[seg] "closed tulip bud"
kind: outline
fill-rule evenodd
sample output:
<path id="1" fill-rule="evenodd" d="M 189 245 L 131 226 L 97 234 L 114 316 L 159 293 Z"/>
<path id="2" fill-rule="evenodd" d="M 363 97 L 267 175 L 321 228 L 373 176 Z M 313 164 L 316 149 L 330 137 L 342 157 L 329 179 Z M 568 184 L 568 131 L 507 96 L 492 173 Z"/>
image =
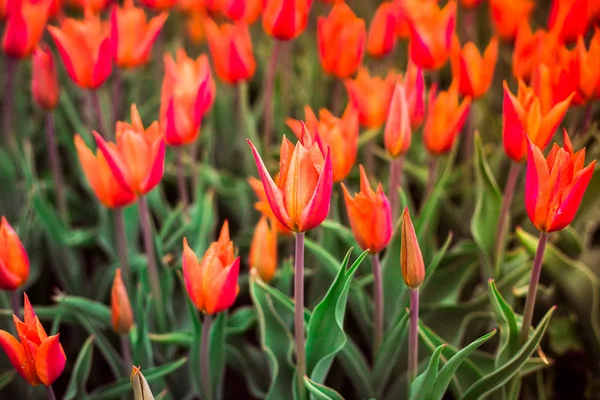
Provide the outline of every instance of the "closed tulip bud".
<path id="1" fill-rule="evenodd" d="M 588 28 L 590 20 L 592 16 L 590 3 L 598 2 L 595 0 L 553 0 L 548 20 L 548 29 L 558 31 L 559 39 L 562 43 L 568 43 L 576 41 L 579 36 L 585 34 Z"/>
<path id="2" fill-rule="evenodd" d="M 7 19 L 5 23 L 5 27 L 4 34 L 2 38 L 2 47 L 7 56 L 14 59 L 21 59 L 29 56 L 34 50 L 43 35 L 45 27 L 49 14 L 49 8 L 51 4 L 51 0 L 11 0 L 6 3 Z"/>
<path id="3" fill-rule="evenodd" d="M 535 7 L 535 2 L 532 0 L 490 0 L 489 3 L 492 23 L 498 36 L 502 39 L 507 40 L 513 40 L 515 37 L 519 28 L 523 24 L 527 24 L 531 13 Z"/>
<path id="4" fill-rule="evenodd" d="M 111 293 L 111 313 L 113 330 L 119 334 L 128 334 L 133 324 L 133 315 L 127 290 L 121 278 L 121 269 L 117 269 L 114 277 Z"/>
<path id="5" fill-rule="evenodd" d="M 222 0 L 221 11 L 225 16 L 233 21 L 241 21 L 249 25 L 253 24 L 259 18 L 262 11 L 263 4 L 262 0 Z"/>
<path id="6" fill-rule="evenodd" d="M 410 57 L 414 63 L 422 68 L 436 70 L 442 67 L 446 62 L 450 56 L 452 44 L 452 36 L 455 28 L 456 12 L 456 3 L 451 1 L 442 9 L 432 8 L 430 13 L 425 15 L 418 19 L 411 22 L 411 34 L 409 47 Z"/>
<path id="7" fill-rule="evenodd" d="M 436 88 L 431 88 L 429 97 L 427 118 L 424 129 L 424 144 L 426 148 L 431 154 L 436 155 L 442 154 L 451 150 L 455 142 L 458 135 L 462 129 L 469 111 L 471 102 L 471 98 L 467 96 L 459 104 L 458 91 L 458 85 L 455 80 L 447 91 L 442 91 L 436 96 Z"/>
<path id="8" fill-rule="evenodd" d="M 331 152 L 333 171 L 333 181 L 337 182 L 341 181 L 347 177 L 355 163 L 357 153 L 359 130 L 358 115 L 352 106 L 348 107 L 341 118 L 334 117 L 327 109 L 319 109 L 319 118 L 317 118 L 312 110 L 309 106 L 305 106 L 305 117 L 307 130 L 314 138 L 317 131 L 324 147 L 328 146 Z M 286 122 L 300 141 L 304 133 L 303 122 L 289 118 Z"/>
<path id="9" fill-rule="evenodd" d="M 308 16 L 313 0 L 264 0 L 264 8 L 262 18 L 263 28 L 267 34 L 277 39 L 287 41 L 295 38 L 305 29 L 308 21 Z"/>
<path id="10" fill-rule="evenodd" d="M 492 38 L 485 51 L 482 57 L 474 42 L 469 42 L 461 49 L 458 40 L 455 35 L 455 47 L 453 51 L 452 62 L 453 77 L 459 81 L 459 93 L 464 96 L 469 96 L 474 99 L 479 98 L 486 94 L 492 82 L 494 71 L 498 56 L 498 42 L 497 38 Z"/>
<path id="11" fill-rule="evenodd" d="M 218 77 L 225 82 L 231 84 L 236 84 L 242 81 L 247 81 L 254 75 L 256 68 L 256 63 L 253 52 L 251 39 L 248 27 L 244 22 L 239 21 L 234 24 L 223 24 L 219 27 L 213 20 L 207 18 L 204 24 L 210 51 L 215 67 L 216 72 Z"/>
<path id="12" fill-rule="evenodd" d="M 267 199 L 276 218 L 291 231 L 298 232 L 305 232 L 321 224 L 329 213 L 333 176 L 332 160 L 329 149 L 325 150 L 317 133 L 314 139 L 304 126 L 304 133 L 301 141 L 294 145 L 284 137 L 282 143 L 280 153 L 280 168 L 277 183 L 273 180 L 254 145 L 248 141 L 253 153 L 257 168 L 264 187 Z"/>
<path id="13" fill-rule="evenodd" d="M 196 308 L 205 314 L 212 315 L 224 311 L 232 306 L 239 290 L 237 285 L 239 273 L 240 257 L 235 258 L 233 243 L 230 239 L 227 220 L 222 227 L 218 241 L 212 243 L 199 262 L 196 255 L 189 246 L 185 237 L 183 242 L 184 246 L 182 268 L 187 291 Z"/>
<path id="14" fill-rule="evenodd" d="M 371 254 L 376 254 L 383 250 L 389 243 L 393 231 L 391 210 L 390 205 L 380 182 L 377 186 L 377 191 L 373 191 L 371 187 L 364 169 L 362 165 L 360 167 L 360 191 L 352 197 L 343 183 L 342 186 L 348 215 L 354 236 L 360 247 L 364 250 L 369 249 Z"/>
<path id="15" fill-rule="evenodd" d="M 394 48 L 396 40 L 396 27 L 397 15 L 399 11 L 396 3 L 392 2 L 382 2 L 376 10 L 371 22 L 367 39 L 367 51 L 370 56 L 378 58 L 389 54 Z"/>
<path id="16" fill-rule="evenodd" d="M 150 57 L 152 46 L 157 38 L 168 16 L 168 12 L 163 12 L 147 21 L 146 14 L 142 8 L 135 7 L 132 0 L 126 0 L 122 8 L 115 5 L 112 10 L 110 19 L 111 23 L 110 39 L 112 56 L 114 61 L 119 67 L 126 68 L 133 68 L 146 64 Z"/>
<path id="17" fill-rule="evenodd" d="M 403 211 L 401 230 L 401 253 L 400 260 L 403 278 L 406 284 L 410 289 L 415 290 L 421 286 L 425 278 L 425 267 L 421 251 L 408 208 L 407 206 Z"/>
<path id="18" fill-rule="evenodd" d="M 28 256 L 25 249 L 16 233 L 8 222 L 4 216 L 0 219 L 0 289 L 5 290 L 15 290 L 26 283 L 28 279 L 30 266 Z"/>
<path id="19" fill-rule="evenodd" d="M 48 336 L 33 309 L 26 294 L 24 294 L 24 323 L 16 315 L 12 315 L 18 338 L 13 337 L 9 332 L 0 329 L 0 344 L 17 373 L 23 377 L 30 385 L 35 386 L 42 384 L 49 387 L 62 373 L 66 363 L 66 356 L 59 340 L 59 334 Z"/>
<path id="20" fill-rule="evenodd" d="M 412 135 L 409 112 L 409 107 L 406 92 L 403 84 L 399 80 L 396 84 L 389 111 L 384 133 L 384 145 L 389 154 L 393 157 L 398 157 L 406 153 L 410 147 Z"/>
<path id="21" fill-rule="evenodd" d="M 378 77 L 371 77 L 368 71 L 365 67 L 361 67 L 355 80 L 349 79 L 345 80 L 345 84 L 351 104 L 358 112 L 360 124 L 368 128 L 376 128 L 380 127 L 385 123 L 388 113 L 391 100 L 393 95 L 396 76 L 393 72 L 389 72 L 385 79 Z"/>
<path id="22" fill-rule="evenodd" d="M 159 11 L 160 10 L 164 10 L 168 9 L 172 7 L 176 4 L 178 0 L 140 0 L 141 3 L 147 7 L 153 10 Z"/>
<path id="23" fill-rule="evenodd" d="M 160 115 L 160 124 L 163 131 L 165 143 L 172 146 L 186 145 L 193 142 L 198 136 L 202 118 L 211 109 L 215 96 L 216 86 L 211 71 L 207 55 L 201 55 L 195 60 L 188 57 L 183 49 L 178 49 L 175 61 L 169 54 L 164 56 L 165 71 L 162 85 Z"/>
<path id="24" fill-rule="evenodd" d="M 61 27 L 48 26 L 48 29 L 57 47 L 69 76 L 79 87 L 90 89 L 96 89 L 102 85 L 110 75 L 112 71 L 112 63 L 110 47 L 109 28 L 108 24 L 102 23 L 99 16 L 91 13 L 88 9 L 83 20 L 68 18 L 62 19 Z"/>
<path id="25" fill-rule="evenodd" d="M 154 400 L 154 397 L 150 388 L 146 380 L 139 367 L 132 366 L 132 370 L 130 378 L 130 382 L 133 390 L 134 400 Z"/>
<path id="26" fill-rule="evenodd" d="M 267 199 L 265 189 L 261 181 L 254 177 L 249 177 L 248 182 L 252 189 L 255 193 L 258 199 L 258 201 L 254 204 L 254 208 L 271 221 L 274 231 L 286 235 L 291 235 L 292 233 L 289 229 L 279 222 L 272 210 Z M 275 182 L 277 183 L 279 178 L 277 176 Z"/>
<path id="27" fill-rule="evenodd" d="M 261 278 L 265 282 L 270 282 L 275 274 L 277 266 L 277 242 L 276 231 L 272 223 L 270 227 L 267 218 L 263 215 L 260 219 L 255 228 L 250 248 L 249 256 L 250 268 L 256 270 Z"/>
<path id="28" fill-rule="evenodd" d="M 585 148 L 573 154 L 573 149 L 566 130 L 564 130 L 564 148 L 561 148 L 555 143 L 546 160 L 540 149 L 532 142 L 528 142 L 528 153 L 525 192 L 525 203 L 528 216 L 537 229 L 543 232 L 553 232 L 564 228 L 571 223 L 576 214 L 583 196 L 593 174 L 596 160 L 584 167 L 585 157 Z"/>
<path id="29" fill-rule="evenodd" d="M 162 178 L 164 170 L 165 144 L 156 121 L 146 130 L 143 125 L 136 106 L 132 104 L 131 111 L 132 124 L 118 121 L 116 125 L 116 143 L 106 142 L 97 132 L 93 132 L 99 149 L 102 153 L 117 182 L 124 191 L 141 195 L 150 191 L 159 183 Z"/>
<path id="30" fill-rule="evenodd" d="M 47 111 L 51 111 L 57 106 L 59 99 L 59 85 L 57 73 L 52 53 L 47 46 L 39 47 L 34 50 L 32 62 L 32 89 L 33 97 L 38 106 Z"/>
<path id="31" fill-rule="evenodd" d="M 363 19 L 357 17 L 346 3 L 336 3 L 327 18 L 321 16 L 318 20 L 317 35 L 319 54 L 322 66 L 325 72 L 342 79 L 347 78 L 355 73 L 362 61 L 364 55 L 366 38 L 365 23 Z M 345 49 L 341 53 L 340 49 Z"/>

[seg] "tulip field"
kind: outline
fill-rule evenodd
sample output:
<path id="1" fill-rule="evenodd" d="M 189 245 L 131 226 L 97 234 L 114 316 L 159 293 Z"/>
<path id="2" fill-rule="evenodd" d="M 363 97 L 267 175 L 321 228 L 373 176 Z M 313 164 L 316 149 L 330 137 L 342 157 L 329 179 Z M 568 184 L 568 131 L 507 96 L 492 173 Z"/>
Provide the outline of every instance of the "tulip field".
<path id="1" fill-rule="evenodd" d="M 600 153 L 600 0 L 0 0 L 0 333 L 0 399 L 133 400 L 440 400 L 597 399 L 600 388 L 600 174 L 595 163 Z"/>

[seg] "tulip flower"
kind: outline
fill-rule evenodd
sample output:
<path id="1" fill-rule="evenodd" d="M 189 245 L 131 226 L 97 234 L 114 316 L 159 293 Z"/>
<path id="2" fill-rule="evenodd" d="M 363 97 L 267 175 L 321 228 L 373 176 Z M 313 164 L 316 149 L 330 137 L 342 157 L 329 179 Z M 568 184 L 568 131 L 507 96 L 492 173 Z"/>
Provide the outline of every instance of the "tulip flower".
<path id="1" fill-rule="evenodd" d="M 410 58 L 414 63 L 422 68 L 436 70 L 442 67 L 446 62 L 451 54 L 452 38 L 455 26 L 456 14 L 456 3 L 451 1 L 442 9 L 432 8 L 430 13 L 425 15 L 418 19 L 411 22 L 411 33 L 409 49 L 410 54 Z"/>
<path id="2" fill-rule="evenodd" d="M 142 195 L 152 190 L 162 179 L 164 168 L 165 144 L 156 121 L 146 130 L 143 125 L 136 106 L 132 104 L 131 111 L 132 124 L 118 121 L 116 125 L 116 143 L 106 142 L 97 132 L 93 132 L 98 146 L 117 182 L 125 192 Z"/>
<path id="3" fill-rule="evenodd" d="M 547 31 L 539 29 L 533 33 L 528 23 L 524 23 L 519 28 L 516 36 L 515 47 L 513 54 L 513 59 L 512 74 L 518 79 L 529 80 L 536 66 L 542 63 L 552 64 L 558 50 L 558 37 L 555 31 Z"/>
<path id="4" fill-rule="evenodd" d="M 270 227 L 267 217 L 263 215 L 260 219 L 255 228 L 250 248 L 249 257 L 250 268 L 255 269 L 264 282 L 270 282 L 275 275 L 277 264 L 277 243 L 276 230 L 272 223 Z"/>
<path id="5" fill-rule="evenodd" d="M 362 61 L 364 55 L 366 35 L 364 20 L 357 17 L 346 3 L 337 3 L 333 7 L 327 18 L 321 16 L 318 20 L 317 33 L 317 39 L 320 58 L 323 69 L 328 73 L 338 78 L 342 79 L 347 78 L 355 73 Z"/>
<path id="6" fill-rule="evenodd" d="M 589 3 L 595 2 L 595 0 L 553 0 L 548 20 L 548 29 L 558 31 L 559 39 L 562 43 L 576 41 L 578 37 L 585 34 L 588 28 L 591 16 Z"/>
<path id="7" fill-rule="evenodd" d="M 404 155 L 408 150 L 410 146 L 412 134 L 409 111 L 409 105 L 406 90 L 403 83 L 399 81 L 396 84 L 390 107 L 386 125 L 384 132 L 384 144 L 386 149 L 391 156 L 395 158 Z"/>
<path id="8" fill-rule="evenodd" d="M 0 329 L 0 344 L 17 373 L 23 377 L 30 385 L 35 386 L 42 384 L 49 387 L 62 373 L 66 363 L 66 356 L 59 340 L 59 334 L 48 336 L 33 309 L 26 294 L 24 294 L 24 323 L 14 314 L 13 319 L 18 336 L 18 340 L 6 331 Z"/>
<path id="9" fill-rule="evenodd" d="M 391 100 L 393 94 L 396 75 L 390 71 L 385 79 L 378 77 L 371 77 L 368 71 L 365 67 L 361 67 L 357 76 L 354 80 L 349 79 L 345 80 L 345 84 L 351 103 L 358 112 L 360 124 L 368 128 L 377 128 L 382 126 L 386 120 Z"/>
<path id="10" fill-rule="evenodd" d="M 234 21 L 241 21 L 249 25 L 253 24 L 261 15 L 263 4 L 262 0 L 222 0 L 220 8 L 222 13 L 228 18 Z"/>
<path id="11" fill-rule="evenodd" d="M 173 146 L 177 146 L 189 144 L 197 138 L 202 118 L 210 109 L 214 101 L 216 88 L 208 60 L 207 55 L 201 55 L 195 60 L 188 57 L 183 49 L 178 49 L 175 61 L 168 53 L 164 57 L 165 72 L 162 85 L 160 116 L 160 124 L 163 131 L 166 144 Z"/>
<path id="12" fill-rule="evenodd" d="M 132 0 L 126 0 L 122 8 L 115 5 L 112 10 L 110 19 L 111 23 L 110 39 L 111 49 L 113 59 L 118 66 L 124 68 L 132 68 L 140 66 L 147 63 L 149 59 L 152 46 L 159 34 L 168 16 L 168 12 L 163 12 L 147 21 L 146 15 L 143 9 L 135 7 Z"/>
<path id="13" fill-rule="evenodd" d="M 113 0 L 68 0 L 70 4 L 77 7 L 82 10 L 90 9 L 94 14 L 98 14 L 108 7 L 109 4 L 113 2 Z"/>
<path id="14" fill-rule="evenodd" d="M 474 42 L 469 42 L 461 49 L 457 38 L 452 58 L 452 65 L 453 75 L 459 82 L 459 91 L 461 95 L 470 97 L 474 99 L 482 97 L 488 90 L 492 82 L 494 71 L 498 56 L 498 42 L 497 38 L 492 38 L 487 47 L 482 57 Z"/>
<path id="15" fill-rule="evenodd" d="M 539 99 L 531 88 L 527 87 L 523 82 L 519 80 L 519 89 L 516 97 L 510 90 L 504 81 L 503 124 L 503 138 L 504 148 L 508 156 L 516 162 L 524 162 L 527 154 L 527 139 L 543 150 L 547 146 L 569 107 L 573 94 L 563 101 L 558 103 L 546 113 L 542 113 Z"/>
<path id="16" fill-rule="evenodd" d="M 25 249 L 16 233 L 8 222 L 4 216 L 0 220 L 0 289 L 5 290 L 16 290 L 27 282 L 30 268 L 28 256 Z"/>
<path id="17" fill-rule="evenodd" d="M 102 85 L 112 72 L 112 66 L 108 25 L 101 22 L 99 16 L 93 14 L 87 10 L 83 21 L 70 18 L 64 18 L 61 23 L 61 27 L 48 26 L 48 29 L 55 42 L 68 74 L 73 81 L 83 88 L 96 89 Z"/>
<path id="18" fill-rule="evenodd" d="M 240 21 L 233 24 L 223 24 L 219 27 L 213 20 L 207 18 L 204 23 L 207 38 L 211 54 L 218 77 L 225 82 L 231 84 L 236 84 L 242 81 L 247 81 L 254 75 L 256 68 L 256 62 L 253 54 L 251 38 L 248 27 L 245 23 Z"/>
<path id="19" fill-rule="evenodd" d="M 113 329 L 116 333 L 124 335 L 129 333 L 133 325 L 133 315 L 129 298 L 126 288 L 121 277 L 121 269 L 117 269 L 114 278 L 111 293 L 111 312 Z"/>
<path id="20" fill-rule="evenodd" d="M 288 229 L 295 232 L 304 232 L 314 228 L 322 223 L 329 213 L 333 176 L 332 159 L 328 148 L 326 153 L 318 134 L 313 137 L 304 126 L 302 139 L 294 146 L 287 138 L 283 138 L 280 153 L 280 168 L 278 182 L 274 181 L 269 174 L 266 167 L 252 142 L 248 141 L 253 153 L 259 174 L 264 187 L 267 199 L 276 218 Z"/>
<path id="21" fill-rule="evenodd" d="M 176 4 L 178 0 L 140 0 L 141 3 L 150 9 L 159 11 L 160 10 L 164 10 L 168 9 L 172 7 Z"/>
<path id="22" fill-rule="evenodd" d="M 411 128 L 414 130 L 418 129 L 422 125 L 425 114 L 425 88 L 423 70 L 415 65 L 410 59 L 409 61 L 403 78 L 400 74 L 398 77 L 398 83 L 401 83 L 404 87 L 407 98 Z"/>
<path id="23" fill-rule="evenodd" d="M 397 8 L 396 19 L 396 37 L 409 39 L 411 34 L 411 24 L 415 21 L 425 18 L 430 14 L 438 11 L 438 0 L 395 0 L 395 4 Z"/>
<path id="24" fill-rule="evenodd" d="M 329 111 L 323 108 L 319 110 L 319 117 L 318 120 L 310 106 L 305 106 L 305 115 L 306 127 L 309 133 L 315 138 L 314 134 L 318 133 L 324 147 L 328 146 L 331 151 L 333 170 L 333 182 L 339 182 L 345 179 L 350 172 L 355 163 L 357 152 L 359 131 L 358 114 L 352 106 L 348 106 L 344 114 L 341 118 L 334 117 Z M 300 141 L 304 132 L 303 125 L 301 121 L 288 118 L 286 123 L 292 130 Z"/>
<path id="25" fill-rule="evenodd" d="M 461 4 L 464 8 L 471 9 L 469 8 L 474 8 L 483 2 L 481 1 L 483 0 L 460 0 Z"/>
<path id="26" fill-rule="evenodd" d="M 2 40 L 2 47 L 7 56 L 13 59 L 21 59 L 29 56 L 33 51 L 42 37 L 48 17 L 51 0 L 11 0 L 6 3 L 7 16 L 4 33 Z"/>
<path id="27" fill-rule="evenodd" d="M 436 89 L 432 88 L 429 93 L 428 110 L 424 130 L 424 135 L 423 139 L 426 148 L 431 154 L 436 155 L 442 154 L 450 151 L 466 120 L 470 107 L 471 99 L 468 95 L 459 104 L 458 95 L 458 85 L 455 80 L 447 91 L 443 91 L 436 95 Z"/>
<path id="28" fill-rule="evenodd" d="M 263 28 L 267 34 L 277 39 L 287 41 L 295 38 L 304 30 L 307 24 L 309 11 L 313 0 L 264 0 L 264 8 L 262 16 L 262 22 Z"/>
<path id="29" fill-rule="evenodd" d="M 495 28 L 496 33 L 501 39 L 508 40 L 513 40 L 515 37 L 520 26 L 528 23 L 528 19 L 535 6 L 535 2 L 532 0 L 489 0 L 489 4 L 492 22 Z"/>
<path id="30" fill-rule="evenodd" d="M 154 396 L 143 374 L 142 374 L 139 365 L 138 367 L 132 366 L 132 371 L 130 377 L 130 382 L 133 390 L 134 400 L 153 400 Z"/>
<path id="31" fill-rule="evenodd" d="M 46 111 L 51 111 L 57 106 L 59 99 L 59 85 L 56 67 L 52 53 L 47 46 L 35 48 L 33 53 L 32 66 L 32 92 L 34 100 L 39 107 Z"/>
<path id="32" fill-rule="evenodd" d="M 388 54 L 394 49 L 396 38 L 395 34 L 398 9 L 397 5 L 393 2 L 388 1 L 380 4 L 375 13 L 371 22 L 367 39 L 367 51 L 370 56 L 378 58 Z"/>
<path id="33" fill-rule="evenodd" d="M 234 246 L 230 238 L 227 220 L 221 230 L 218 241 L 212 243 L 200 261 L 188 244 L 187 239 L 182 242 L 184 246 L 182 263 L 183 273 L 187 291 L 194 305 L 202 312 L 208 315 L 212 315 L 224 311 L 232 306 L 239 290 L 237 286 L 240 262 L 240 257 L 234 257 Z"/>
<path id="34" fill-rule="evenodd" d="M 254 203 L 254 208 L 261 213 L 261 214 L 269 219 L 272 225 L 275 232 L 284 234 L 285 235 L 290 235 L 291 231 L 280 222 L 275 216 L 271 208 L 267 199 L 265 190 L 263 185 L 261 181 L 254 177 L 249 177 L 248 182 L 252 189 L 255 193 L 258 199 L 258 201 Z M 279 177 L 276 177 L 274 182 L 278 183 Z"/>

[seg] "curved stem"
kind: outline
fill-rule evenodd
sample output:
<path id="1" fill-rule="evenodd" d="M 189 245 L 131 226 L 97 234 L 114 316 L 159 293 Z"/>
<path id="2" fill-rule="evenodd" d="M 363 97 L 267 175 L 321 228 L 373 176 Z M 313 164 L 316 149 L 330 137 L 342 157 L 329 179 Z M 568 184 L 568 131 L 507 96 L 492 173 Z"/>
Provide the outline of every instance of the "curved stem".
<path id="1" fill-rule="evenodd" d="M 419 288 L 414 290 L 410 290 L 410 312 L 408 353 L 408 380 L 411 384 L 416 377 L 418 372 L 418 331 L 419 309 Z"/>
<path id="2" fill-rule="evenodd" d="M 273 107 L 273 99 L 274 83 L 277 70 L 277 63 L 282 44 L 280 40 L 275 40 L 271 54 L 271 57 L 267 68 L 265 80 L 264 92 L 263 117 L 264 115 L 263 124 L 263 143 L 265 147 L 264 151 L 268 153 L 272 139 L 272 134 L 273 116 L 274 112 Z"/>
<path id="3" fill-rule="evenodd" d="M 121 351 L 125 367 L 125 371 L 130 372 L 133 365 L 132 358 L 132 354 L 131 347 L 128 335 L 124 334 L 120 336 Z"/>
<path id="4" fill-rule="evenodd" d="M 382 341 L 384 329 L 384 313 L 383 291 L 382 274 L 380 261 L 378 253 L 371 256 L 372 271 L 374 279 L 373 286 L 374 294 L 373 292 L 374 302 L 374 319 L 373 342 L 373 360 L 375 360 Z"/>
<path id="5" fill-rule="evenodd" d="M 210 369 L 210 333 L 212 322 L 212 316 L 207 314 L 204 318 L 202 330 L 200 354 L 201 372 L 201 377 L 202 385 L 204 390 L 205 400 L 212 400 L 213 397 L 212 392 L 212 387 Z"/>
<path id="6" fill-rule="evenodd" d="M 127 246 L 127 240 L 125 230 L 125 226 L 123 213 L 123 209 L 119 207 L 113 208 L 113 220 L 115 232 L 115 240 L 117 249 L 117 253 L 120 266 L 123 272 L 125 283 L 128 289 L 131 289 L 130 282 L 131 277 L 128 259 Z"/>
<path id="7" fill-rule="evenodd" d="M 495 261 L 495 275 L 499 277 L 504 256 L 506 232 L 506 222 L 509 216 L 509 212 L 512 201 L 518 180 L 521 164 L 512 161 L 504 191 L 504 195 L 502 201 L 496 230 L 494 251 Z"/>
<path id="8" fill-rule="evenodd" d="M 540 232 L 538 244 L 533 264 L 529 286 L 523 316 L 523 320 L 519 338 L 521 343 L 525 343 L 528 337 L 534 310 L 537 292 L 543 261 L 544 252 L 546 247 L 548 237 L 548 233 L 544 232 Z"/>
<path id="9" fill-rule="evenodd" d="M 297 369 L 298 390 L 301 400 L 305 399 L 304 378 L 306 371 L 305 343 L 304 322 L 304 242 L 305 232 L 297 232 L 295 238 L 295 262 L 294 285 L 294 318 L 296 357 Z"/>
<path id="10" fill-rule="evenodd" d="M 45 387 L 46 399 L 49 400 L 56 400 L 56 397 L 52 386 L 51 385 Z"/>
<path id="11" fill-rule="evenodd" d="M 400 155 L 400 157 L 393 159 L 390 164 L 389 187 L 389 195 L 390 205 L 392 213 L 392 218 L 394 226 L 399 216 L 399 189 L 401 188 L 401 184 L 403 167 L 404 157 Z"/>

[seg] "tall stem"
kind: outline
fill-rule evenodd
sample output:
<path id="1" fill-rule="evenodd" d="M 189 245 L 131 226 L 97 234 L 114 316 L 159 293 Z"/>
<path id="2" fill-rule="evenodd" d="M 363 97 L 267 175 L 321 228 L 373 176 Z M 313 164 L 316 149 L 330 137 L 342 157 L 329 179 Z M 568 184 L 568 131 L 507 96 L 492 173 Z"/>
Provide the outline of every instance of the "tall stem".
<path id="1" fill-rule="evenodd" d="M 296 358 L 297 368 L 298 390 L 301 400 L 305 400 L 304 377 L 306 370 L 305 345 L 304 318 L 304 244 L 305 232 L 297 232 L 295 238 L 295 263 L 294 286 L 294 319 Z"/>
<path id="2" fill-rule="evenodd" d="M 130 282 L 131 277 L 128 259 L 127 246 L 127 240 L 126 236 L 123 209 L 119 207 L 113 208 L 113 219 L 115 234 L 115 239 L 119 263 L 124 275 L 124 280 L 128 289 L 131 289 Z"/>
<path id="3" fill-rule="evenodd" d="M 112 100 L 113 106 L 113 117 L 115 121 L 120 120 L 122 115 L 123 103 L 123 89 L 124 85 L 123 72 L 119 67 L 115 66 L 113 69 L 113 87 L 112 85 L 113 92 L 113 96 Z"/>
<path id="4" fill-rule="evenodd" d="M 185 209 L 189 203 L 189 199 L 188 194 L 186 182 L 186 172 L 185 167 L 183 161 L 184 147 L 179 147 L 175 149 L 176 161 L 176 170 L 179 199 Z"/>
<path id="5" fill-rule="evenodd" d="M 14 92 L 16 76 L 18 61 L 10 57 L 6 57 L 5 72 L 5 81 L 3 105 L 3 115 L 2 115 L 4 124 L 3 128 L 4 132 L 4 143 L 9 144 L 12 138 L 13 120 Z"/>
<path id="6" fill-rule="evenodd" d="M 268 153 L 272 139 L 272 134 L 273 116 L 274 112 L 273 107 L 273 96 L 274 84 L 276 73 L 278 57 L 282 46 L 282 42 L 276 39 L 271 54 L 271 56 L 266 73 L 264 90 L 265 90 L 263 109 L 263 117 L 264 115 L 263 125 L 264 129 L 263 134 L 263 142 L 265 147 L 264 151 Z"/>
<path id="7" fill-rule="evenodd" d="M 585 109 L 584 116 L 584 118 L 581 132 L 583 133 L 581 134 L 586 134 L 591 124 L 592 119 L 593 115 L 592 111 L 593 103 L 591 100 L 587 105 Z"/>
<path id="8" fill-rule="evenodd" d="M 50 385 L 51 386 L 46 386 L 45 389 L 46 399 L 49 400 L 56 400 L 56 397 L 52 386 Z"/>
<path id="9" fill-rule="evenodd" d="M 410 384 L 416 377 L 418 370 L 418 325 L 419 315 L 418 317 L 419 309 L 419 290 L 418 288 L 414 290 L 410 290 L 410 317 L 409 328 L 408 371 L 408 379 Z"/>
<path id="10" fill-rule="evenodd" d="M 424 201 L 430 197 L 433 191 L 437 179 L 438 161 L 437 156 L 430 156 L 430 161 L 428 167 L 428 176 L 426 185 L 425 190 Z"/>
<path id="11" fill-rule="evenodd" d="M 495 273 L 497 277 L 499 277 L 504 255 L 506 232 L 506 222 L 508 218 L 510 208 L 518 180 L 521 164 L 512 161 L 505 187 L 496 231 L 494 252 L 495 260 Z"/>
<path id="12" fill-rule="evenodd" d="M 19 318 L 21 318 L 21 311 L 20 300 L 19 291 L 15 290 L 11 292 L 11 307 L 12 305 L 13 314 L 17 316 Z"/>
<path id="13" fill-rule="evenodd" d="M 99 132 L 103 138 L 108 139 L 108 131 L 106 127 L 105 122 L 104 115 L 102 110 L 99 92 L 99 88 L 92 91 L 92 98 L 95 111 L 97 124 Z"/>
<path id="14" fill-rule="evenodd" d="M 55 130 L 54 114 L 51 112 L 47 112 L 45 119 L 45 129 L 47 138 L 49 155 L 54 184 L 56 198 L 58 209 L 63 221 L 67 221 L 68 216 L 67 213 L 67 204 L 65 194 L 63 177 L 61 169 Z"/>
<path id="15" fill-rule="evenodd" d="M 398 219 L 399 213 L 399 190 L 401 186 L 402 174 L 404 159 L 403 155 L 392 160 L 390 164 L 389 185 L 389 193 L 390 205 L 392 213 L 392 218 L 394 225 Z"/>
<path id="16" fill-rule="evenodd" d="M 124 363 L 125 369 L 125 371 L 130 371 L 133 365 L 131 347 L 128 335 L 126 334 L 122 334 L 124 335 L 120 335 L 120 337 L 121 351 Z"/>
<path id="17" fill-rule="evenodd" d="M 384 330 L 384 317 L 383 287 L 381 267 L 379 255 L 374 253 L 371 257 L 372 271 L 374 279 L 373 286 L 374 294 L 373 292 L 374 302 L 374 320 L 373 343 L 373 361 L 376 357 L 381 344 Z"/>
<path id="18" fill-rule="evenodd" d="M 212 392 L 212 388 L 210 368 L 210 333 L 212 322 L 212 316 L 207 314 L 204 317 L 202 332 L 200 353 L 201 373 L 201 379 L 205 396 L 205 400 L 212 400 L 213 396 Z"/>
<path id="19" fill-rule="evenodd" d="M 531 323 L 535 306 L 536 297 L 543 260 L 544 252 L 546 247 L 548 236 L 547 232 L 540 232 L 538 244 L 533 264 L 527 296 L 524 311 L 522 324 L 519 337 L 521 343 L 525 343 L 529 335 L 529 330 Z"/>

